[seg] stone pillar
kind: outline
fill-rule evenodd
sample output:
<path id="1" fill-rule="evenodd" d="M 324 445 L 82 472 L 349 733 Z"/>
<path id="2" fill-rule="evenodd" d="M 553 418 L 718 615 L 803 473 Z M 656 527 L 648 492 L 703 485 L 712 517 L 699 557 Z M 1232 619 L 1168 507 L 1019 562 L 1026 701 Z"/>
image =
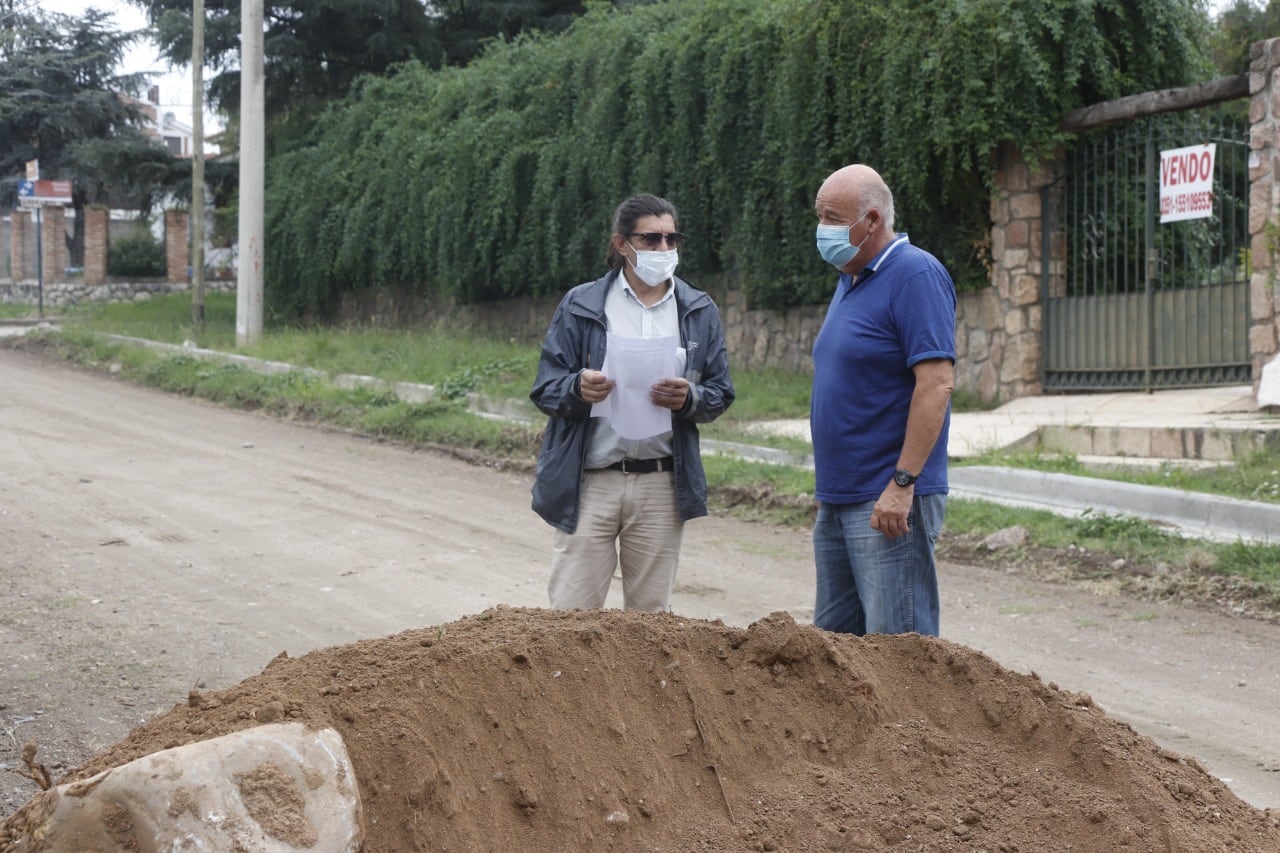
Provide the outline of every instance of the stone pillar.
<path id="1" fill-rule="evenodd" d="M 66 277 L 66 270 L 68 259 L 66 240 L 66 221 L 64 208 L 59 205 L 44 205 L 41 210 L 41 253 L 43 280 L 46 284 L 64 281 Z"/>
<path id="2" fill-rule="evenodd" d="M 1257 398 L 1264 367 L 1277 358 L 1280 347 L 1280 315 L 1277 310 L 1280 297 L 1280 146 L 1280 37 L 1251 44 L 1250 91 L 1249 218 L 1252 270 L 1250 281 L 1250 320 L 1249 339 L 1251 355 L 1253 390 Z"/>
<path id="3" fill-rule="evenodd" d="M 33 278 L 35 274 L 35 260 L 29 248 L 33 235 L 32 214 L 27 210 L 14 210 L 11 215 L 11 267 L 10 274 L 12 282 L 17 283 Z"/>
<path id="4" fill-rule="evenodd" d="M 180 210 L 166 210 L 165 215 L 165 244 L 167 279 L 168 283 L 184 283 L 190 281 L 189 268 L 189 232 L 188 213 Z"/>
<path id="5" fill-rule="evenodd" d="M 85 208 L 84 281 L 86 285 L 103 285 L 107 282 L 109 242 L 109 212 L 107 208 L 95 206 Z"/>
<path id="6" fill-rule="evenodd" d="M 1042 310 L 1041 277 L 1043 265 L 1042 238 L 1043 222 L 1042 189 L 1053 181 L 1048 167 L 1033 173 L 1015 148 L 1002 147 L 993 177 L 991 204 L 991 287 L 974 296 L 962 295 L 957 312 L 957 388 L 974 392 L 985 402 L 1042 394 Z"/>

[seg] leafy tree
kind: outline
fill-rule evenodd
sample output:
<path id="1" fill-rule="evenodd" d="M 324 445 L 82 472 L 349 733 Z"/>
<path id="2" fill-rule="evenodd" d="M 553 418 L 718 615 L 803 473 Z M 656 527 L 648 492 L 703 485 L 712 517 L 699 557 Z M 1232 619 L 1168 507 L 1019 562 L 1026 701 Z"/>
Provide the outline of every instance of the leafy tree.
<path id="1" fill-rule="evenodd" d="M 385 0 L 376 4 L 361 0 L 266 0 L 264 7 L 265 92 L 269 111 L 301 110 L 345 93 L 354 79 L 362 74 L 381 74 L 398 62 L 414 59 L 430 63 L 441 53 L 433 38 L 430 18 L 420 0 Z M 239 110 L 240 0 L 205 0 L 205 65 L 216 70 L 208 79 L 209 104 L 232 116 Z M 154 28 L 161 54 L 177 65 L 191 61 L 192 5 L 188 0 L 135 0 Z"/>
<path id="2" fill-rule="evenodd" d="M 264 82 L 267 112 L 272 121 L 268 139 L 272 149 L 287 148 L 310 128 L 310 121 L 326 102 L 346 95 L 356 79 L 363 75 L 383 76 L 399 63 L 411 60 L 436 69 L 446 64 L 464 64 L 476 56 L 486 41 L 534 30 L 560 31 L 585 10 L 583 0 L 381 0 L 264 0 Z M 209 103 L 231 117 L 239 111 L 241 0 L 205 0 L 205 64 L 215 70 L 208 82 Z M 162 55 L 177 65 L 191 60 L 192 6 L 189 0 L 131 0 L 146 12 L 156 32 Z"/>
<path id="3" fill-rule="evenodd" d="M 432 4 L 447 64 L 465 65 L 478 55 L 487 41 L 495 38 L 510 39 L 522 33 L 536 31 L 561 32 L 586 9 L 580 0 L 482 0 L 438 0 Z"/>
<path id="4" fill-rule="evenodd" d="M 86 204 L 130 199 L 146 206 L 173 184 L 179 166 L 165 148 L 146 139 L 139 128 L 144 116 L 127 96 L 138 92 L 145 83 L 145 74 L 115 75 L 114 70 L 138 34 L 109 30 L 106 13 L 91 9 L 82 17 L 11 10 L 4 14 L 6 25 L 0 32 L 0 177 L 0 204 L 13 204 L 26 161 L 38 158 L 43 177 L 73 180 L 73 202 L 77 215 L 70 256 L 78 263 L 83 257 L 83 210 Z"/>
<path id="5" fill-rule="evenodd" d="M 1231 5 L 1221 10 L 1214 20 L 1209 44 L 1214 66 L 1219 75 L 1227 76 L 1248 72 L 1250 63 L 1250 45 L 1257 41 L 1280 36 L 1280 0 L 1268 0 L 1265 6 L 1258 5 L 1258 0 L 1235 0 Z"/>
<path id="6" fill-rule="evenodd" d="M 332 308 L 343 289 L 403 285 L 427 296 L 473 301 L 554 292 L 598 272 L 603 236 L 616 201 L 641 188 L 670 196 L 682 210 L 682 227 L 694 237 L 682 252 L 682 268 L 695 280 L 715 275 L 746 291 L 756 305 L 788 306 L 818 301 L 829 291 L 829 277 L 812 246 L 813 192 L 831 169 L 856 160 L 877 165 L 895 191 L 899 227 L 942 256 L 962 286 L 984 284 L 990 177 L 1002 144 L 1013 145 L 1032 157 L 1046 156 L 1065 141 L 1060 119 L 1073 108 L 1129 94 L 1207 79 L 1211 72 L 1200 48 L 1206 22 L 1196 0 L 678 0 L 616 11 L 601 3 L 562 34 L 501 42 L 463 69 L 406 65 L 391 79 L 366 80 L 330 112 L 304 149 L 268 161 L 267 297 L 282 310 L 313 315 Z"/>

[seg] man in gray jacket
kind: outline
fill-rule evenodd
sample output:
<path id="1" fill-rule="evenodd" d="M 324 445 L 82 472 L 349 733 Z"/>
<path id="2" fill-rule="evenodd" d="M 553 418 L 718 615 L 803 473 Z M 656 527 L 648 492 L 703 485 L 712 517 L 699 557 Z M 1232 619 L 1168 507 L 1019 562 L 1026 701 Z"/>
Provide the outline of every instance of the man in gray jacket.
<path id="1" fill-rule="evenodd" d="M 553 609 L 602 608 L 615 570 L 621 568 L 624 608 L 651 611 L 669 611 L 685 520 L 706 515 L 706 480 L 701 461 L 697 423 L 711 422 L 729 407 L 734 397 L 718 308 L 707 294 L 674 275 L 681 241 L 675 208 L 664 199 L 644 193 L 624 201 L 615 213 L 607 261 L 611 270 L 600 279 L 576 286 L 562 299 L 549 326 L 531 399 L 548 417 L 533 490 L 533 510 L 555 528 L 549 595 Z M 677 338 L 677 375 L 655 381 L 649 390 L 651 404 L 669 412 L 670 429 L 639 439 L 623 437 L 609 418 L 592 416 L 592 408 L 615 392 L 615 382 L 602 372 L 609 338 Z"/>

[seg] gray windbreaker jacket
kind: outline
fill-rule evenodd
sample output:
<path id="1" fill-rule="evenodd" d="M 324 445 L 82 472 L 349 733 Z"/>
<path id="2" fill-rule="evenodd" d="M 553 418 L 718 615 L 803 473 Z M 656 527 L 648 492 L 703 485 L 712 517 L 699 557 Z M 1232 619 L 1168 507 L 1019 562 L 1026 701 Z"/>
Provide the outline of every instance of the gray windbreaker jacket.
<path id="1" fill-rule="evenodd" d="M 594 427 L 589 405 L 574 392 L 577 376 L 583 368 L 599 370 L 605 357 L 607 325 L 604 308 L 607 291 L 619 273 L 613 270 L 600 279 L 573 287 L 562 299 L 550 323 L 542 349 L 538 372 L 530 397 L 537 407 L 549 416 L 532 489 L 532 508 L 549 524 L 571 534 L 577 529 L 579 496 L 589 432 Z M 685 520 L 706 515 L 706 479 L 701 459 L 697 424 L 711 422 L 728 408 L 735 396 L 728 367 L 727 352 L 718 309 L 709 295 L 676 276 L 674 282 L 681 342 L 688 356 L 684 375 L 690 384 L 690 396 L 684 409 L 673 413 L 674 484 L 681 518 Z"/>

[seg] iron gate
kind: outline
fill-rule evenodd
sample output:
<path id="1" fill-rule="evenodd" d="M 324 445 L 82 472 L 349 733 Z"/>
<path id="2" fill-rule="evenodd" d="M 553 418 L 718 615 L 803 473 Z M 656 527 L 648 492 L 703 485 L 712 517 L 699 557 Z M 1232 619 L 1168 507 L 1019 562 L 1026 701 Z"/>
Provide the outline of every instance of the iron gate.
<path id="1" fill-rule="evenodd" d="M 1186 112 L 1153 116 L 1120 127 L 1080 135 L 1066 157 L 1064 174 L 1044 191 L 1042 301 L 1044 309 L 1044 390 L 1052 391 L 1152 390 L 1165 388 L 1247 384 L 1251 381 L 1248 335 L 1249 300 L 1248 163 L 1247 124 Z M 1210 218 L 1159 223 L 1159 151 L 1216 142 L 1213 213 Z"/>

